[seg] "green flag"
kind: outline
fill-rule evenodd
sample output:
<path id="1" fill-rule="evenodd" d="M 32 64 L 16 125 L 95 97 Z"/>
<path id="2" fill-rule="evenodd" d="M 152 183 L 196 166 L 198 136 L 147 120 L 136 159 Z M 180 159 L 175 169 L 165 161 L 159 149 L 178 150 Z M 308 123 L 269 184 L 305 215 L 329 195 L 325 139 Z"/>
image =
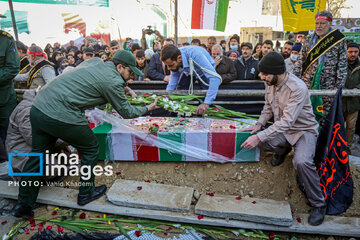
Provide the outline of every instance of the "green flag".
<path id="1" fill-rule="evenodd" d="M 318 122 L 320 128 L 320 122 L 324 115 L 323 109 L 323 105 L 322 96 L 312 96 L 310 97 L 313 108 L 313 111 Z M 321 90 L 320 85 L 320 80 L 321 72 L 323 67 L 323 63 L 320 63 L 314 76 L 311 83 L 310 89 L 313 90 Z"/>

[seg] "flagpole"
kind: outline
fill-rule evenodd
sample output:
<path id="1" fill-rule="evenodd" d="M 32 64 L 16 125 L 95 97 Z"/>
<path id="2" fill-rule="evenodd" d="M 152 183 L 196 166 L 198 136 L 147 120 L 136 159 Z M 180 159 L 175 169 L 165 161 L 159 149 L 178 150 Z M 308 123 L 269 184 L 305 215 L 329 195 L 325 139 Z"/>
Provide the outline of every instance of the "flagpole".
<path id="1" fill-rule="evenodd" d="M 177 47 L 178 43 L 178 2 L 179 1 L 175 0 L 175 20 L 174 18 L 175 22 L 175 44 Z"/>
<path id="2" fill-rule="evenodd" d="M 18 40 L 18 33 L 16 23 L 15 17 L 14 13 L 12 0 L 8 0 L 10 10 L 11 14 L 12 21 L 14 32 L 15 38 L 17 42 Z"/>

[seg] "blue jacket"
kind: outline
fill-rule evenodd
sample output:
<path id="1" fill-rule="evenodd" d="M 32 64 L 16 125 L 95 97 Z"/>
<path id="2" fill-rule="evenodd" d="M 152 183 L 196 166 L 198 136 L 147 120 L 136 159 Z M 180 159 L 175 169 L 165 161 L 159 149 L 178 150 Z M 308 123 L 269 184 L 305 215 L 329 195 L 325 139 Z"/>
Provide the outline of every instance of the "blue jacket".
<path id="1" fill-rule="evenodd" d="M 194 69 L 205 82 L 209 84 L 208 91 L 205 98 L 204 103 L 211 105 L 214 100 L 215 100 L 221 80 L 220 78 L 206 72 L 201 69 L 197 64 L 198 64 L 203 68 L 207 69 L 212 72 L 217 73 L 215 69 L 215 63 L 208 52 L 204 48 L 197 46 L 187 46 L 179 48 L 182 58 L 182 67 L 176 72 L 171 72 L 170 80 L 167 86 L 167 90 L 175 90 L 178 83 L 180 77 L 183 72 L 186 76 L 190 76 L 189 60 L 191 57 L 194 61 Z M 196 77 L 196 74 L 193 75 Z"/>
<path id="2" fill-rule="evenodd" d="M 162 61 L 160 59 L 160 53 L 157 53 L 153 55 L 149 63 L 148 71 L 148 75 L 150 79 L 155 80 L 163 80 L 166 75 L 170 75 L 170 72 L 165 65 L 165 64 L 163 65 Z M 162 67 L 164 66 L 164 68 Z"/>
<path id="3" fill-rule="evenodd" d="M 245 64 L 243 57 L 244 56 L 240 56 L 235 62 L 235 66 L 237 71 L 237 79 L 240 80 L 250 80 L 259 79 L 258 74 L 259 74 L 258 69 L 258 65 L 259 61 L 252 56 L 251 56 L 246 65 Z"/>

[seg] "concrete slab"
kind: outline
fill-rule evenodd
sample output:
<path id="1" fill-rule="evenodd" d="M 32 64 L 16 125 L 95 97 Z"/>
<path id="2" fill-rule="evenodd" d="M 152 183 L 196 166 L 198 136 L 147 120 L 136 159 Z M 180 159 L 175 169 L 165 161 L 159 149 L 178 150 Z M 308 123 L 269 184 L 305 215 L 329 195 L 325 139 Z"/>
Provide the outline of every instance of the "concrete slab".
<path id="1" fill-rule="evenodd" d="M 267 199 L 249 198 L 249 197 L 239 200 L 235 198 L 238 196 L 220 195 L 212 196 L 202 195 L 197 203 L 195 207 L 195 213 L 201 215 L 219 218 L 227 218 L 247 221 L 261 223 L 283 226 L 292 226 L 292 215 L 290 205 L 289 203 L 282 201 L 278 201 Z"/>
<path id="2" fill-rule="evenodd" d="M 360 218 L 346 217 L 326 216 L 324 223 L 319 226 L 311 226 L 307 224 L 308 214 L 298 215 L 294 216 L 293 223 L 290 227 L 272 225 L 255 223 L 244 221 L 219 219 L 217 218 L 205 217 L 199 220 L 193 209 L 188 213 L 178 213 L 174 212 L 132 208 L 117 206 L 109 202 L 103 197 L 84 206 L 77 205 L 77 197 L 78 191 L 73 189 L 42 187 L 37 200 L 38 203 L 48 204 L 61 207 L 65 207 L 106 213 L 117 215 L 153 219 L 181 223 L 185 223 L 206 225 L 227 227 L 245 229 L 253 229 L 297 233 L 317 234 L 339 236 L 356 237 L 360 237 Z M 8 186 L 8 182 L 4 181 L 0 181 L 0 197 L 13 199 L 17 199 L 18 191 L 18 187 Z M 301 222 L 296 221 L 297 218 L 301 218 Z"/>
<path id="3" fill-rule="evenodd" d="M 189 187 L 181 187 L 169 185 L 134 181 L 128 180 L 116 180 L 109 190 L 106 195 L 108 200 L 113 204 L 128 207 L 140 208 L 158 210 L 180 212 L 189 212 L 194 189 Z"/>
<path id="4" fill-rule="evenodd" d="M 360 157 L 352 155 L 349 155 L 349 162 L 353 165 L 355 165 L 359 170 L 360 168 Z"/>

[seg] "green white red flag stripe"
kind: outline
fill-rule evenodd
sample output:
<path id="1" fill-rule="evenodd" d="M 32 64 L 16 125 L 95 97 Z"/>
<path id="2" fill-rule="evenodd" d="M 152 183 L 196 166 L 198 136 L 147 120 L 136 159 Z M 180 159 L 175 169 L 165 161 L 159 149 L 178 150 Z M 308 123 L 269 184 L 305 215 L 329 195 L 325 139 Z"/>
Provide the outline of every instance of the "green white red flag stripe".
<path id="1" fill-rule="evenodd" d="M 221 31 L 225 30 L 229 0 L 193 0 L 192 9 L 192 22 L 191 29 L 207 29 Z"/>

